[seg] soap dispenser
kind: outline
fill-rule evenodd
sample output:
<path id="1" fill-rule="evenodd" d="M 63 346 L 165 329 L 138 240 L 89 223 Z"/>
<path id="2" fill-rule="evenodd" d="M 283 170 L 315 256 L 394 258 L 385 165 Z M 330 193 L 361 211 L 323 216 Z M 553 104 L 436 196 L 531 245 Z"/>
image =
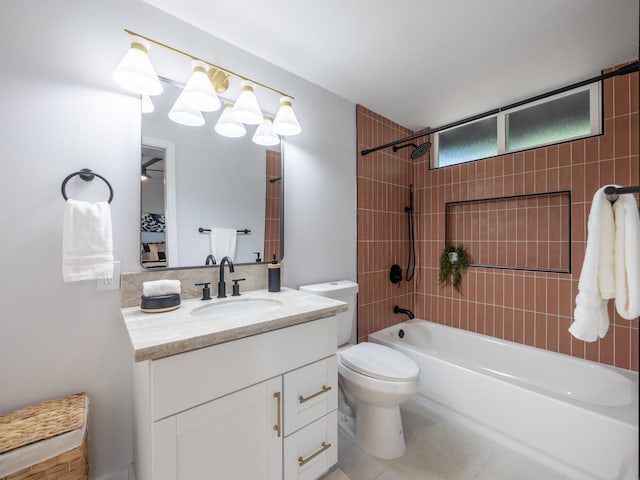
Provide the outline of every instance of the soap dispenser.
<path id="1" fill-rule="evenodd" d="M 268 264 L 268 292 L 280 292 L 281 274 L 281 265 L 277 262 L 275 253 L 273 256 L 273 261 Z"/>

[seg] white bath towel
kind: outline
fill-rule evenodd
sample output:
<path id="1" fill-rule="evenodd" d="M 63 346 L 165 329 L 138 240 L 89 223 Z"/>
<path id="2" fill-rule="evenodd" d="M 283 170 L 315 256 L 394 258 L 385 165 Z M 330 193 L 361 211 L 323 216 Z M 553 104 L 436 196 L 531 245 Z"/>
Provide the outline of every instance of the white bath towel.
<path id="1" fill-rule="evenodd" d="M 615 245 L 615 303 L 618 314 L 628 320 L 636 319 L 640 314 L 640 218 L 634 196 L 629 194 L 622 194 L 613 205 L 616 232 Z"/>
<path id="2" fill-rule="evenodd" d="M 63 278 L 65 282 L 111 278 L 114 270 L 111 214 L 108 202 L 89 203 L 70 199 L 66 203 L 64 214 L 63 227 Z"/>
<path id="3" fill-rule="evenodd" d="M 215 258 L 218 264 L 220 263 L 222 259 L 226 256 L 230 257 L 233 262 L 236 249 L 237 232 L 236 229 L 210 227 L 210 252 Z"/>
<path id="4" fill-rule="evenodd" d="M 574 311 L 574 321 L 569 329 L 570 333 L 580 340 L 592 342 L 604 337 L 608 331 L 609 321 L 607 306 L 607 301 L 615 296 L 614 253 L 614 247 L 615 229 L 612 204 L 608 201 L 604 193 L 606 186 L 599 189 L 594 195 L 588 221 L 588 235 L 585 256 L 578 284 L 579 293 L 576 297 L 576 307 Z"/>
<path id="5" fill-rule="evenodd" d="M 143 282 L 143 295 L 146 297 L 158 296 L 172 294 L 181 294 L 181 284 L 180 280 L 172 280 L 166 279 L 164 280 L 149 281 Z"/>

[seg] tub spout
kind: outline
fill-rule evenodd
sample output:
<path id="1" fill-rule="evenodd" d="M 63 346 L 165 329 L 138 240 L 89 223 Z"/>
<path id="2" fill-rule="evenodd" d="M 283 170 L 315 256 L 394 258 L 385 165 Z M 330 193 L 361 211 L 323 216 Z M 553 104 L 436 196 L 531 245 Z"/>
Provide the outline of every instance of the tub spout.
<path id="1" fill-rule="evenodd" d="M 393 313 L 396 314 L 400 313 L 405 314 L 410 318 L 408 319 L 414 319 L 415 317 L 413 313 L 409 309 L 405 309 L 400 307 L 396 305 L 395 307 L 394 305 Z"/>

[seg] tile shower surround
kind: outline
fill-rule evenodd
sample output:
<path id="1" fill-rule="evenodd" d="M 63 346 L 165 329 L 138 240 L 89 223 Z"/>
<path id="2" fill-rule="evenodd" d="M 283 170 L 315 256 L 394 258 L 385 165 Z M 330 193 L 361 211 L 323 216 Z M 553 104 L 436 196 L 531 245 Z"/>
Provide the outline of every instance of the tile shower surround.
<path id="1" fill-rule="evenodd" d="M 358 299 L 358 336 L 361 341 L 372 332 L 402 321 L 407 317 L 392 314 L 394 303 L 412 309 L 416 316 L 447 325 L 627 369 L 638 371 L 638 319 L 631 321 L 620 318 L 615 312 L 613 302 L 608 302 L 611 324 L 607 335 L 597 342 L 587 343 L 574 338 L 568 333 L 587 239 L 587 221 L 594 192 L 602 185 L 612 183 L 628 186 L 640 184 L 640 163 L 638 159 L 638 124 L 639 90 L 637 73 L 604 81 L 604 135 L 433 170 L 429 169 L 427 155 L 412 163 L 409 158 L 410 148 L 393 153 L 390 148 L 363 157 L 358 154 L 358 278 L 361 292 Z M 559 191 L 571 190 L 571 273 L 553 273 L 473 267 L 464 276 L 461 295 L 451 287 L 438 286 L 438 265 L 445 238 L 445 203 Z M 358 105 L 358 152 L 414 133 Z M 393 262 L 405 268 L 407 259 L 407 233 L 405 207 L 408 203 L 408 183 L 414 183 L 417 257 L 418 268 L 413 283 L 402 282 L 400 289 L 388 281 L 388 269 Z M 427 139 L 416 139 L 418 145 Z"/>

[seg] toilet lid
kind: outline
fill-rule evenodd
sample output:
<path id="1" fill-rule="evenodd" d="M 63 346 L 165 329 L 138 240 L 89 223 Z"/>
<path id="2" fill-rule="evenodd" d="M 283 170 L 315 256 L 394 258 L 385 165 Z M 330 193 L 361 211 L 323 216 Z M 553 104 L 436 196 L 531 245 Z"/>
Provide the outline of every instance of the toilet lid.
<path id="1" fill-rule="evenodd" d="M 342 363 L 349 368 L 364 375 L 378 379 L 396 381 L 409 381 L 417 379 L 419 374 L 419 369 L 416 363 L 411 359 L 402 353 L 393 349 L 379 344 L 367 342 L 363 342 L 358 344 L 339 353 Z"/>

